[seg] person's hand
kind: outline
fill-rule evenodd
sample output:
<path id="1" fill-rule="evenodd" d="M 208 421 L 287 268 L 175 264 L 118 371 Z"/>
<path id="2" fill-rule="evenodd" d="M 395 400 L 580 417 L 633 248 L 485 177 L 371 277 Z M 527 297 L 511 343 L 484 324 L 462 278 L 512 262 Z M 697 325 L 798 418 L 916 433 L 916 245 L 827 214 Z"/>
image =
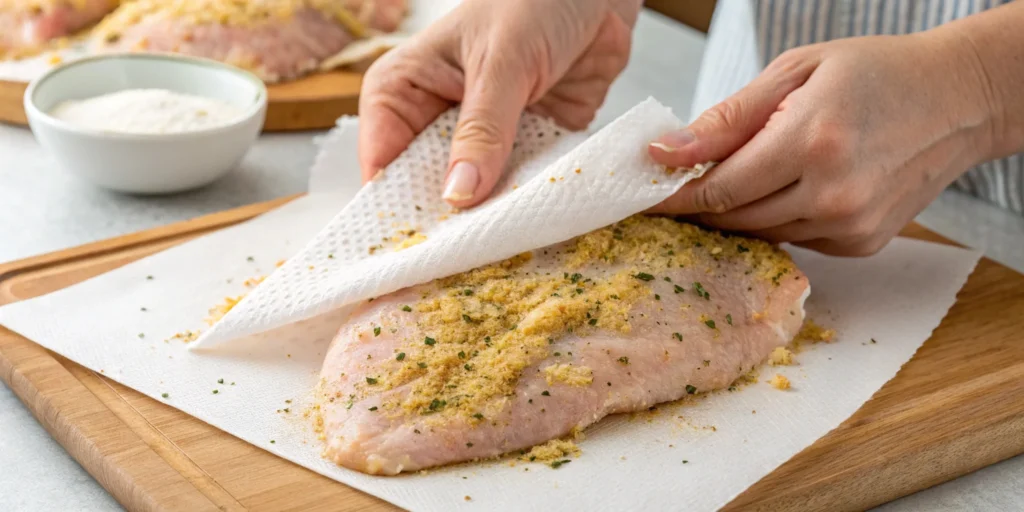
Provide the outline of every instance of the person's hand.
<path id="1" fill-rule="evenodd" d="M 360 99 L 359 157 L 364 181 L 369 180 L 403 151 L 413 139 L 443 112 L 461 101 L 460 117 L 453 136 L 444 199 L 454 206 L 469 207 L 486 199 L 499 179 L 512 148 L 520 116 L 526 107 L 571 129 L 583 129 L 590 123 L 612 83 L 628 62 L 632 29 L 640 8 L 641 0 L 468 0 L 411 41 L 384 55 L 366 73 Z"/>
<path id="2" fill-rule="evenodd" d="M 965 42 L 927 32 L 913 36 L 853 38 L 800 48 L 781 55 L 744 89 L 704 113 L 685 130 L 665 135 L 648 148 L 653 159 L 668 166 L 685 167 L 714 160 L 722 163 L 654 209 L 659 213 L 694 215 L 700 223 L 721 229 L 743 232 L 775 242 L 791 242 L 829 254 L 853 256 L 875 254 L 962 172 L 994 155 L 990 84 Z"/>

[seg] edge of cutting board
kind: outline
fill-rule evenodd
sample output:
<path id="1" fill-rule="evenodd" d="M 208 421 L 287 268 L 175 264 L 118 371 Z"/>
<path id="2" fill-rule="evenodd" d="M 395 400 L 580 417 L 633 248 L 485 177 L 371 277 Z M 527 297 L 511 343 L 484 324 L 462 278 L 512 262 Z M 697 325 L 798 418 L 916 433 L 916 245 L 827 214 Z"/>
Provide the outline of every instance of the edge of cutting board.
<path id="1" fill-rule="evenodd" d="M 1024 452 L 1024 341 L 1012 313 L 1024 311 L 1024 277 L 985 258 L 971 276 L 945 320 L 912 360 L 851 418 L 737 497 L 725 510 L 859 510 L 889 501 Z M 171 407 L 148 398 L 46 350 L 0 326 L 0 375 L 53 437 L 128 510 L 395 510 L 390 504 L 330 480 L 263 451 Z M 292 199 L 280 199 L 0 266 L 0 304 L 32 297 L 109 270 L 194 237 L 252 218 Z M 941 243 L 950 242 L 914 224 L 903 234 Z"/>
<path id="2" fill-rule="evenodd" d="M 295 81 L 268 86 L 268 106 L 263 132 L 276 132 L 325 129 L 333 127 L 340 116 L 357 114 L 359 94 L 363 75 L 359 71 L 339 70 L 314 74 Z M 23 106 L 23 98 L 28 83 L 0 80 L 0 121 L 24 126 L 28 123 Z"/>

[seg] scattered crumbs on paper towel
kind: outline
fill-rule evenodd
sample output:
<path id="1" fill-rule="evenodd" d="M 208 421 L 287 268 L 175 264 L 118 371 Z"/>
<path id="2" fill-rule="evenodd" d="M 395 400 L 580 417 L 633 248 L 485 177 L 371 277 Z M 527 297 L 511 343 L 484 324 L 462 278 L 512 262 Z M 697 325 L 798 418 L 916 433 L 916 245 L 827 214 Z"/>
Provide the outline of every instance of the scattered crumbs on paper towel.
<path id="1" fill-rule="evenodd" d="M 193 341 L 197 339 L 201 333 L 201 331 L 186 330 L 175 334 L 169 338 L 163 341 L 166 343 L 172 340 L 179 340 L 184 343 L 188 343 Z M 173 358 L 170 355 L 169 358 Z"/>
<path id="2" fill-rule="evenodd" d="M 257 286 L 265 280 L 266 276 L 257 276 L 246 279 L 243 283 L 243 286 L 250 288 Z"/>
<path id="3" fill-rule="evenodd" d="M 574 429 L 570 436 L 562 439 L 554 439 L 542 444 L 535 446 L 518 457 L 518 460 L 525 462 L 533 462 L 547 464 L 553 468 L 557 468 L 562 465 L 569 462 L 565 457 L 580 457 L 581 451 L 575 441 L 582 439 L 582 433 L 578 429 Z"/>
<path id="4" fill-rule="evenodd" d="M 777 389 L 782 390 L 786 390 L 790 389 L 791 385 L 790 380 L 786 376 L 779 374 L 775 374 L 768 382 L 771 386 Z"/>
<path id="5" fill-rule="evenodd" d="M 805 344 L 813 344 L 822 342 L 829 343 L 835 341 L 836 332 L 832 329 L 827 329 L 818 324 L 814 320 L 807 318 L 804 322 L 800 330 L 790 344 L 790 348 L 794 353 L 798 353 L 803 349 Z"/>
<path id="6" fill-rule="evenodd" d="M 223 302 L 209 309 L 207 318 L 205 320 L 207 324 L 212 326 L 221 319 L 243 299 L 245 294 L 233 297 L 229 296 L 224 298 Z"/>

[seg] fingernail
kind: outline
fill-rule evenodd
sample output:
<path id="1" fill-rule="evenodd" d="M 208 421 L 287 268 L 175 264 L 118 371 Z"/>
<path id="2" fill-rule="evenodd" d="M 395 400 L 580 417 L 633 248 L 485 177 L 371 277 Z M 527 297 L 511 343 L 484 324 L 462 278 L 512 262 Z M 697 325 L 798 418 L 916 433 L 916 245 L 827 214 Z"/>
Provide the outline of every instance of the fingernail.
<path id="1" fill-rule="evenodd" d="M 651 143 L 651 146 L 666 152 L 671 152 L 680 149 L 696 140 L 695 135 L 689 129 L 685 129 L 666 134 L 660 138 L 655 142 Z"/>
<path id="2" fill-rule="evenodd" d="M 459 161 L 452 169 L 447 178 L 444 192 L 442 196 L 444 200 L 457 201 L 461 201 L 468 200 L 473 198 L 474 192 L 479 183 L 480 177 L 479 172 L 476 166 L 467 162 Z"/>

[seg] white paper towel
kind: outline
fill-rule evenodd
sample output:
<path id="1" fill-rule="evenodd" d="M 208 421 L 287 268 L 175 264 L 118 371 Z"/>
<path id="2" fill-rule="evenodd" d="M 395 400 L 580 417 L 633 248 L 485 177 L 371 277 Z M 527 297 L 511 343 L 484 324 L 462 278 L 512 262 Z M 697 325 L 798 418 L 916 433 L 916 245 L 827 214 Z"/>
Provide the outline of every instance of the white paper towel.
<path id="1" fill-rule="evenodd" d="M 326 139 L 334 145 L 320 157 L 314 177 L 320 184 L 332 167 L 338 174 L 330 192 L 305 197 L 252 221 L 208 235 L 56 293 L 0 308 L 0 323 L 62 355 L 267 450 L 327 476 L 412 510 L 534 510 L 540 507 L 585 510 L 715 510 L 848 417 L 900 368 L 940 322 L 979 255 L 961 249 L 900 239 L 870 259 L 838 259 L 793 249 L 794 256 L 815 289 L 807 305 L 809 316 L 838 331 L 837 343 L 817 346 L 798 356 L 799 366 L 778 369 L 794 383 L 790 391 L 778 391 L 763 383 L 732 393 L 720 393 L 686 406 L 668 405 L 649 418 L 610 417 L 588 430 L 581 457 L 557 470 L 538 465 L 509 466 L 506 462 L 461 465 L 403 477 L 372 477 L 340 468 L 319 458 L 321 446 L 298 413 L 309 396 L 328 341 L 342 319 L 336 314 L 270 331 L 213 352 L 193 352 L 173 334 L 207 329 L 203 320 L 209 307 L 247 291 L 245 279 L 270 272 L 278 260 L 295 256 L 359 187 L 354 146 L 343 147 L 344 134 Z M 338 228 L 347 232 L 364 226 L 367 219 L 357 218 Z M 573 215 L 555 204 L 549 213 L 554 219 Z"/>
<path id="2" fill-rule="evenodd" d="M 288 261 L 192 346 L 204 348 L 306 319 L 367 299 L 511 257 L 517 254 L 570 239 L 612 223 L 656 205 L 703 172 L 703 168 L 669 173 L 647 155 L 647 143 L 683 124 L 669 110 L 650 98 L 583 142 L 581 134 L 568 134 L 549 121 L 529 113 L 523 117 L 508 169 L 496 195 L 482 205 L 456 215 L 440 200 L 452 133 L 457 119 L 457 109 L 443 114 L 415 140 L 405 152 L 354 198 L 300 253 Z M 410 228 L 427 240 L 399 252 L 396 242 L 382 242 Z"/>

